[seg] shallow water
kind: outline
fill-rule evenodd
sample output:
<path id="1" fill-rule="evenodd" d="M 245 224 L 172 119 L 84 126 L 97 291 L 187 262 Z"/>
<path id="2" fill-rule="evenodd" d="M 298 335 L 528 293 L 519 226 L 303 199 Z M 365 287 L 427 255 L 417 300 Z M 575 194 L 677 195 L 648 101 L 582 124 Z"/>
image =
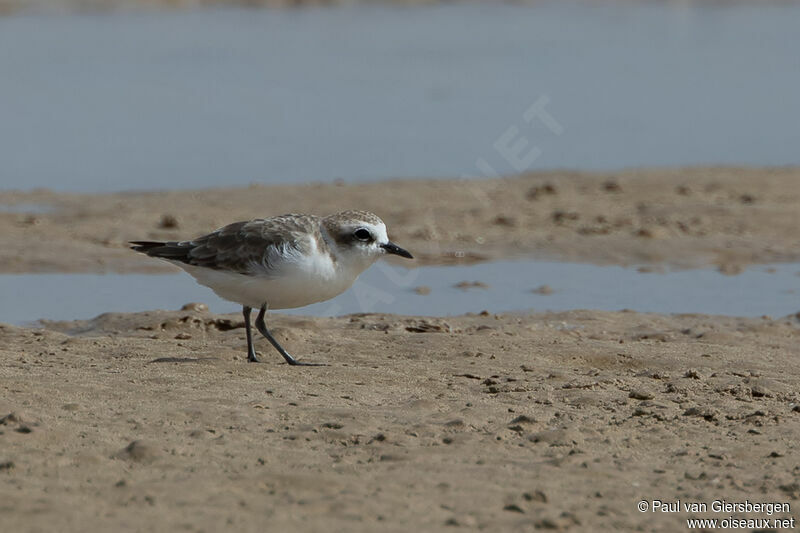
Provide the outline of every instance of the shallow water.
<path id="1" fill-rule="evenodd" d="M 379 262 L 364 274 L 353 288 L 333 300 L 287 312 L 318 316 L 326 316 L 365 312 L 382 312 L 412 315 L 446 316 L 485 310 L 493 312 L 534 310 L 538 311 L 580 309 L 613 310 L 630 309 L 643 312 L 682 313 L 688 312 L 742 316 L 783 316 L 800 311 L 800 264 L 783 264 L 755 267 L 735 276 L 725 276 L 714 270 L 691 270 L 661 273 L 641 273 L 634 268 L 606 267 L 581 264 L 527 261 L 508 261 L 467 266 L 423 267 L 409 270 Z M 240 311 L 240 306 L 220 300 L 208 289 L 198 285 L 186 274 L 162 275 L 10 274 L 0 276 L 0 323 L 27 324 L 42 318 L 56 320 L 86 319 L 105 312 L 129 312 L 156 309 L 177 309 L 187 302 L 204 302 L 217 313 Z M 455 286 L 462 281 L 484 283 L 486 288 L 459 289 Z M 549 286 L 553 293 L 541 294 L 532 291 L 543 285 Z M 413 290 L 421 286 L 429 287 L 430 294 L 420 295 Z"/>
<path id="2" fill-rule="evenodd" d="M 462 2 L 422 7 L 372 6 L 278 10 L 215 9 L 94 15 L 0 17 L 0 188 L 46 187 L 74 191 L 199 187 L 334 179 L 371 180 L 392 177 L 510 174 L 528 168 L 614 169 L 623 167 L 702 164 L 757 165 L 799 165 L 800 56 L 797 52 L 800 2 L 636 2 L 547 0 L 525 5 Z M 553 120 L 536 113 L 523 116 L 538 102 Z M 516 160 L 507 154 L 516 142 L 524 142 Z"/>

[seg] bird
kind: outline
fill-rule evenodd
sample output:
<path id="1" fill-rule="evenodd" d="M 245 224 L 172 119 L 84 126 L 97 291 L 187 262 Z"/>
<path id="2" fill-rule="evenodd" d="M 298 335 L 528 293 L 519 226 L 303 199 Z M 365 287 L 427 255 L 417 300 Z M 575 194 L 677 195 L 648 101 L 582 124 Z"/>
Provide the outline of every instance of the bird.
<path id="1" fill-rule="evenodd" d="M 254 347 L 250 322 L 253 309 L 260 309 L 254 324 L 257 329 L 281 355 L 289 365 L 318 366 L 322 364 L 300 361 L 283 348 L 268 330 L 265 321 L 267 310 L 296 308 L 331 299 L 348 289 L 363 272 L 382 256 L 393 255 L 413 259 L 412 254 L 389 240 L 384 222 L 376 215 L 368 211 L 349 210 L 323 217 L 295 213 L 231 223 L 208 234 L 190 240 L 161 242 L 151 241 L 130 241 L 131 249 L 177 265 L 222 298 L 242 305 L 247 343 L 248 362 L 260 362 Z"/>

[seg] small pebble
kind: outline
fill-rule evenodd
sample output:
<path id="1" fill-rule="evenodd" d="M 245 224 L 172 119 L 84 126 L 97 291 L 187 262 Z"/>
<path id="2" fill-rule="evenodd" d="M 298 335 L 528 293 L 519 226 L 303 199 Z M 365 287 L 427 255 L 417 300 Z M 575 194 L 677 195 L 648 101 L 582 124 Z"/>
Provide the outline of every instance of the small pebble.
<path id="1" fill-rule="evenodd" d="M 190 311 L 203 312 L 208 311 L 208 306 L 203 303 L 199 303 L 191 302 L 182 306 L 181 311 Z"/>
<path id="2" fill-rule="evenodd" d="M 510 216 L 504 215 L 498 215 L 493 221 L 494 224 L 497 225 L 509 227 L 513 227 L 517 225 L 517 222 L 515 218 Z"/>
<path id="3" fill-rule="evenodd" d="M 547 503 L 548 499 L 545 493 L 540 490 L 534 490 L 536 491 L 523 493 L 523 498 L 527 501 L 533 501 L 543 503 Z"/>
<path id="4" fill-rule="evenodd" d="M 505 506 L 504 506 L 503 510 L 507 511 L 520 513 L 524 514 L 524 510 L 516 504 L 509 504 Z"/>
<path id="5" fill-rule="evenodd" d="M 713 410 L 709 408 L 699 407 L 692 407 L 685 410 L 683 414 L 685 416 L 699 417 L 703 418 L 708 421 L 713 421 L 717 420 L 717 413 Z"/>
<path id="6" fill-rule="evenodd" d="M 22 418 L 16 413 L 12 412 L 0 418 L 0 425 L 7 425 L 13 423 L 18 423 L 22 422 Z"/>
<path id="7" fill-rule="evenodd" d="M 176 229 L 179 225 L 177 218 L 175 216 L 168 214 L 163 214 L 159 222 L 158 227 L 162 229 Z"/>
<path id="8" fill-rule="evenodd" d="M 532 290 L 531 292 L 542 295 L 548 295 L 553 293 L 554 291 L 551 287 L 545 284 L 538 287 Z"/>
<path id="9" fill-rule="evenodd" d="M 460 289 L 465 290 L 472 288 L 477 288 L 486 289 L 490 287 L 486 283 L 479 281 L 461 281 L 453 286 Z"/>
<path id="10" fill-rule="evenodd" d="M 131 460 L 137 462 L 148 462 L 154 459 L 159 455 L 156 449 L 144 442 L 139 440 L 134 440 L 121 450 L 114 455 L 114 458 Z"/>
<path id="11" fill-rule="evenodd" d="M 639 389 L 634 389 L 629 394 L 629 398 L 640 400 L 649 400 L 654 397 L 653 393 L 648 391 Z"/>

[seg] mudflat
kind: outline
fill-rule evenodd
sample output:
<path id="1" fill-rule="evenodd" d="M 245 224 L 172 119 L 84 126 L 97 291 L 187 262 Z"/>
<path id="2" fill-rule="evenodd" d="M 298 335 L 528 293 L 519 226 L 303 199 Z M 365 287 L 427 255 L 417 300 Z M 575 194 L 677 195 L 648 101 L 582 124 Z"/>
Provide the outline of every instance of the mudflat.
<path id="1" fill-rule="evenodd" d="M 692 168 L 635 170 L 613 173 L 541 172 L 500 179 L 402 180 L 365 184 L 334 184 L 263 186 L 257 184 L 244 188 L 99 194 L 67 194 L 44 190 L 24 192 L 0 191 L 0 272 L 147 272 L 171 268 L 127 250 L 128 240 L 180 240 L 202 235 L 231 222 L 295 212 L 323 215 L 354 208 L 373 211 L 385 220 L 392 238 L 414 252 L 419 264 L 445 264 L 524 256 L 603 264 L 655 264 L 683 267 L 716 265 L 730 274 L 751 263 L 794 261 L 800 260 L 800 168 Z"/>
<path id="2" fill-rule="evenodd" d="M 560 313 L 478 314 L 441 318 L 425 317 L 423 297 L 419 316 L 363 314 L 324 319 L 273 314 L 269 321 L 278 340 L 297 357 L 329 366 L 290 368 L 264 339 L 256 341 L 264 363 L 247 363 L 242 316 L 211 314 L 204 305 L 175 302 L 175 310 L 102 315 L 92 320 L 42 323 L 39 329 L 0 324 L 0 520 L 4 531 L 487 531 L 682 531 L 688 518 L 799 519 L 800 365 L 800 315 L 753 318 L 580 310 Z M 526 256 L 608 264 L 645 264 L 685 268 L 714 265 L 731 275 L 747 264 L 798 260 L 799 169 L 733 169 L 711 168 L 593 173 L 549 172 L 495 180 L 401 180 L 377 184 L 339 184 L 85 195 L 38 191 L 0 193 L 0 205 L 15 207 L 0 214 L 0 272 L 155 272 L 171 268 L 126 249 L 128 239 L 187 239 L 233 221 L 290 212 L 328 213 L 355 207 L 373 210 L 386 220 L 392 238 L 430 265 Z M 713 501 L 782 504 L 778 511 L 713 511 Z M 679 506 L 676 512 L 653 511 L 654 500 Z M 705 512 L 683 506 L 703 503 Z"/>
<path id="3" fill-rule="evenodd" d="M 796 459 L 800 440 L 799 318 L 749 319 L 695 315 L 668 316 L 588 311 L 542 314 L 484 314 L 446 318 L 363 315 L 324 319 L 277 316 L 272 320 L 278 339 L 303 359 L 330 363 L 318 368 L 288 367 L 264 340 L 258 343 L 266 363 L 247 363 L 241 317 L 211 315 L 202 306 L 190 305 L 183 310 L 100 316 L 92 321 L 49 323 L 41 331 L 0 325 L 0 444 L 0 497 L 4 527 L 11 531 L 415 531 L 475 530 L 684 531 L 689 516 L 725 519 L 732 514 L 639 512 L 639 501 L 728 502 L 789 502 L 792 512 L 733 514 L 761 518 L 795 518 L 800 492 Z"/>

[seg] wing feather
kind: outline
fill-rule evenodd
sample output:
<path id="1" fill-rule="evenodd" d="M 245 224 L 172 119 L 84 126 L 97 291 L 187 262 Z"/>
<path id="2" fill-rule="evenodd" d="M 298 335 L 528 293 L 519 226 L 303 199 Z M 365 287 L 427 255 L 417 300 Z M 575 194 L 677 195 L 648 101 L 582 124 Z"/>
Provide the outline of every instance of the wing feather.
<path id="1" fill-rule="evenodd" d="M 155 242 L 147 241 L 136 241 L 131 243 L 133 249 L 151 256 L 196 266 L 220 270 L 228 270 L 244 274 L 250 274 L 257 270 L 262 274 L 278 271 L 284 259 L 295 254 L 307 252 L 313 244 L 311 240 L 313 234 L 319 229 L 319 218 L 306 215 L 283 215 L 283 216 L 232 223 L 204 236 L 188 241 Z"/>

